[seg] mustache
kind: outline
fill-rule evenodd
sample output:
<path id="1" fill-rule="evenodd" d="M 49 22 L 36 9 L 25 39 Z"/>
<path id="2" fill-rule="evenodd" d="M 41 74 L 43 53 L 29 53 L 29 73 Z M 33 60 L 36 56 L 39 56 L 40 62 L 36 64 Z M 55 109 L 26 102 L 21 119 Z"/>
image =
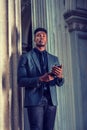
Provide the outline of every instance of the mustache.
<path id="1" fill-rule="evenodd" d="M 44 47 L 46 45 L 36 44 L 37 47 Z"/>

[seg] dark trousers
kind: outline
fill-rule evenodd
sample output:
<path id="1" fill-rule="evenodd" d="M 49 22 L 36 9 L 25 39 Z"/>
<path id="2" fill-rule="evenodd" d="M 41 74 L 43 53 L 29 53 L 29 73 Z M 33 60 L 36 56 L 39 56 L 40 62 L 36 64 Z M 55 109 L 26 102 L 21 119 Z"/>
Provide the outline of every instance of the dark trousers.
<path id="1" fill-rule="evenodd" d="M 56 106 L 52 106 L 47 105 L 43 106 L 31 106 L 27 109 L 28 113 L 28 115 L 30 126 L 30 130 L 53 130 L 55 121 L 56 111 Z"/>

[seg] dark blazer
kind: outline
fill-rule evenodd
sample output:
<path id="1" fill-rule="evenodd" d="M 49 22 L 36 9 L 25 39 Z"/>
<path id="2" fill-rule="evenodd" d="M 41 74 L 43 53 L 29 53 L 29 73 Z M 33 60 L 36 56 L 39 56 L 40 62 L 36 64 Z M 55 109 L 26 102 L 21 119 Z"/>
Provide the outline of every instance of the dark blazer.
<path id="1" fill-rule="evenodd" d="M 31 51 L 26 54 L 22 55 L 19 62 L 18 69 L 18 83 L 20 87 L 25 87 L 25 101 L 24 103 L 25 107 L 31 106 L 34 105 L 38 105 L 41 99 L 43 94 L 43 90 L 40 83 L 39 82 L 39 76 L 41 76 L 41 70 L 37 55 L 36 54 L 34 51 L 34 49 L 31 50 Z M 64 79 L 59 80 L 61 79 L 56 78 L 54 81 L 55 82 L 49 82 L 50 91 L 53 105 L 57 105 L 57 100 L 56 85 L 58 86 L 62 86 L 64 82 Z M 47 52 L 48 62 L 48 71 L 50 72 L 53 65 L 59 65 L 59 62 L 57 57 L 52 55 Z"/>

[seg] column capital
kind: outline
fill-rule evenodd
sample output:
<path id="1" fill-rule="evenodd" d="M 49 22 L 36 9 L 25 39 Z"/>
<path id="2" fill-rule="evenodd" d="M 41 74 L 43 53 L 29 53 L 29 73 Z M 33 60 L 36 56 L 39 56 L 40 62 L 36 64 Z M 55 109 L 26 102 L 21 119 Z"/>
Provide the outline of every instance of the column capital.
<path id="1" fill-rule="evenodd" d="M 84 10 L 80 11 L 76 10 L 72 10 L 70 11 L 69 11 L 64 14 L 64 18 L 67 24 L 69 31 L 75 31 L 73 30 L 80 31 L 87 32 L 87 11 L 82 11 Z"/>

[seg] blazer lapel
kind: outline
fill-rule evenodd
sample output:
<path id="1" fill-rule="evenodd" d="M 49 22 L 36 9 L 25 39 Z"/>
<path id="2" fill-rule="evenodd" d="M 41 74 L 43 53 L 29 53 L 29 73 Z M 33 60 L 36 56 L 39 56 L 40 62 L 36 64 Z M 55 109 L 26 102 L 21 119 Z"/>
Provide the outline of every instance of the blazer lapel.
<path id="1" fill-rule="evenodd" d="M 53 65 L 50 54 L 48 53 L 47 52 L 48 60 L 48 72 L 52 72 L 51 71 Z"/>
<path id="2" fill-rule="evenodd" d="M 39 61 L 37 56 L 35 52 L 33 50 L 32 53 L 32 57 L 37 67 L 41 74 L 41 69 Z M 47 53 L 48 61 L 48 72 L 52 72 L 51 71 L 53 65 L 51 57 L 49 53 Z"/>
<path id="3" fill-rule="evenodd" d="M 33 50 L 32 53 L 32 57 L 36 65 L 40 72 L 41 74 L 41 70 L 39 61 L 35 52 Z"/>

